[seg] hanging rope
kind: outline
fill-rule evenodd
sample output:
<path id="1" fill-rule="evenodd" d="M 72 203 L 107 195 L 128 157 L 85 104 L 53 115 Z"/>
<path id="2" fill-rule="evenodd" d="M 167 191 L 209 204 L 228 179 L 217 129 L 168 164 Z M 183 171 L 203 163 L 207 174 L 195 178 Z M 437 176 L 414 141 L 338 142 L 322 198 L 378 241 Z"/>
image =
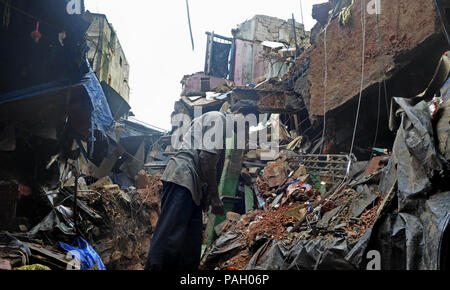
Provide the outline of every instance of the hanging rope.
<path id="1" fill-rule="evenodd" d="M 323 106 L 323 130 L 322 137 L 323 141 L 322 148 L 322 152 L 324 152 L 327 144 L 326 144 L 325 140 L 326 130 L 326 99 L 327 89 L 328 69 L 328 65 L 327 44 L 327 29 L 329 25 L 331 22 L 332 17 L 330 17 L 328 22 L 324 30 L 324 84 L 323 82 L 324 87 Z"/>
<path id="2" fill-rule="evenodd" d="M 376 18 L 377 26 L 376 24 L 377 32 L 378 44 L 379 48 L 380 58 L 380 70 L 382 73 L 383 82 L 385 98 L 386 110 L 387 115 L 388 117 L 390 113 L 388 99 L 388 94 L 386 81 L 385 66 L 384 59 L 381 57 L 384 53 L 382 45 L 381 33 L 380 28 L 379 17 L 377 14 Z"/>
<path id="3" fill-rule="evenodd" d="M 304 25 L 305 25 L 304 21 L 303 12 L 302 0 L 300 0 L 300 5 L 301 19 L 303 26 L 304 31 L 305 30 L 305 26 Z"/>
<path id="4" fill-rule="evenodd" d="M 376 146 L 377 141 L 378 137 L 379 130 L 381 105 L 381 82 L 379 82 L 378 98 L 377 115 L 377 121 L 375 137 L 374 142 L 372 148 L 375 148 Z M 381 72 L 380 73 L 381 75 Z"/>
<path id="5" fill-rule="evenodd" d="M 347 170 L 347 177 L 349 174 L 350 168 L 352 163 L 352 159 L 351 158 L 353 154 L 354 144 L 355 142 L 358 123 L 360 112 L 362 95 L 364 83 L 365 58 L 366 33 L 366 21 L 365 0 L 361 0 L 361 12 L 362 34 L 362 55 L 361 78 L 360 92 L 359 96 L 358 105 L 355 123 L 354 129 L 351 146 L 349 157 L 349 164 Z"/>
<path id="6" fill-rule="evenodd" d="M 381 35 L 380 30 L 379 20 L 379 16 L 377 13 L 376 20 L 376 24 L 378 43 L 379 52 L 380 74 L 380 79 L 382 79 L 384 89 L 384 93 L 386 108 L 386 113 L 388 117 L 390 112 L 389 113 L 388 95 L 386 81 L 385 69 L 384 60 L 382 57 L 384 53 L 383 51 Z M 379 127 L 381 115 L 381 80 L 379 83 L 378 107 L 378 109 L 377 126 L 375 138 L 373 145 L 373 148 L 376 147 L 377 139 L 378 141 Z"/>

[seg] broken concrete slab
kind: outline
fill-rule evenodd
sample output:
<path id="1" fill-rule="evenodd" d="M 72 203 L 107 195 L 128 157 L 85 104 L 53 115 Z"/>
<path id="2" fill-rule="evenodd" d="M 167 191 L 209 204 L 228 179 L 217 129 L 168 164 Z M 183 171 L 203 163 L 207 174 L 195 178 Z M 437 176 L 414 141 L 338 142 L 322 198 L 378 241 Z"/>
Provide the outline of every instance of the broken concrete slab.
<path id="1" fill-rule="evenodd" d="M 229 221 L 235 222 L 240 220 L 241 219 L 241 215 L 237 213 L 233 212 L 232 213 L 231 211 L 226 213 L 226 219 Z"/>
<path id="2" fill-rule="evenodd" d="M 375 157 L 369 161 L 369 162 L 363 174 L 364 176 L 368 176 L 372 174 L 377 172 L 385 167 L 385 163 L 382 162 L 389 158 L 389 156 L 385 155 L 387 156 L 381 156 Z"/>
<path id="3" fill-rule="evenodd" d="M 304 181 L 304 179 L 300 177 L 303 177 L 307 175 L 307 171 L 305 167 L 302 165 L 300 165 L 298 169 L 293 173 L 292 178 L 295 180 L 303 179 L 301 180 Z"/>
<path id="4" fill-rule="evenodd" d="M 268 182 L 270 188 L 271 186 L 271 188 L 280 186 L 286 179 L 287 175 L 286 169 L 287 167 L 287 163 L 283 162 L 284 163 L 269 163 L 269 164 L 264 170 L 264 177 Z"/>
<path id="5" fill-rule="evenodd" d="M 227 226 L 229 221 L 227 220 L 226 220 L 214 227 L 214 230 L 217 236 L 220 236 L 224 230 L 226 226 Z"/>
<path id="6" fill-rule="evenodd" d="M 113 185 L 113 183 L 109 177 L 107 176 L 104 177 L 100 179 L 96 182 L 90 185 L 89 188 L 93 189 L 97 189 L 102 188 L 107 185 Z"/>
<path id="7" fill-rule="evenodd" d="M 350 208 L 350 216 L 354 218 L 358 218 L 365 211 L 367 207 L 373 203 L 378 197 L 376 193 L 372 192 L 370 188 L 366 185 L 362 186 L 359 186 L 357 189 L 358 194 L 359 193 L 356 197 L 351 203 Z"/>
<path id="8" fill-rule="evenodd" d="M 339 206 L 334 209 L 324 214 L 324 215 L 321 220 L 317 223 L 316 227 L 321 228 L 327 228 L 331 219 L 337 214 L 338 214 L 340 210 L 343 207 Z"/>
<path id="9" fill-rule="evenodd" d="M 356 162 L 352 163 L 349 174 L 350 177 L 352 178 L 356 177 L 360 174 L 364 172 L 367 167 L 369 162 L 367 161 L 358 161 L 360 162 Z"/>

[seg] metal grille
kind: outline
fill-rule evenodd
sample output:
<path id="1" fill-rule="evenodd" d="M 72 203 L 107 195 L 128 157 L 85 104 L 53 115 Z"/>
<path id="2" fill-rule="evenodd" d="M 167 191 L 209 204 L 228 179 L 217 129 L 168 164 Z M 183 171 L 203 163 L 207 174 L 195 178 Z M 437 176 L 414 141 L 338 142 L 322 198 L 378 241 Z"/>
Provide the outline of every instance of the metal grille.
<path id="1" fill-rule="evenodd" d="M 296 156 L 291 160 L 298 162 L 306 168 L 310 172 L 316 172 L 322 177 L 327 177 L 329 183 L 334 184 L 341 182 L 345 178 L 348 165 L 350 161 L 348 155 L 299 155 L 301 156 Z"/>

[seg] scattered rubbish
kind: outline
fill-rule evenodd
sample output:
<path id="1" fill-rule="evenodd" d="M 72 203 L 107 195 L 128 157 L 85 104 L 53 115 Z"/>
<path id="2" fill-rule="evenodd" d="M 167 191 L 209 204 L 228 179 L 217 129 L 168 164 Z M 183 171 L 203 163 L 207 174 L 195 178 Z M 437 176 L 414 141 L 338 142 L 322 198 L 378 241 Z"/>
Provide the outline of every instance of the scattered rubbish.
<path id="1" fill-rule="evenodd" d="M 230 38 L 208 31 L 204 71 L 182 77 L 182 94 L 174 105 L 173 118 L 180 114 L 193 119 L 200 108 L 203 113 L 214 111 L 256 116 L 250 127 L 245 149 L 227 149 L 225 160 L 220 161 L 217 179 L 225 206 L 225 216 L 204 215 L 205 235 L 200 268 L 207 270 L 365 270 L 367 250 L 380 251 L 382 269 L 448 269 L 447 239 L 450 217 L 450 136 L 450 58 L 443 30 L 435 28 L 440 18 L 433 4 L 411 3 L 402 5 L 403 23 L 400 29 L 395 21 L 382 21 L 376 25 L 358 25 L 363 7 L 353 0 L 334 1 L 313 5 L 313 17 L 317 22 L 310 32 L 301 23 L 257 14 L 234 29 Z M 15 10 L 6 9 L 2 43 L 8 43 L 3 52 L 0 98 L 0 269 L 5 270 L 142 270 L 161 210 L 162 175 L 169 161 L 178 153 L 172 141 L 178 127 L 169 132 L 136 120 L 130 106 L 129 67 L 121 47 L 99 50 L 97 21 L 107 21 L 106 16 L 85 11 L 70 17 L 58 4 L 47 20 L 55 26 L 68 28 L 63 32 L 40 29 L 42 23 L 33 18 L 33 30 L 25 43 L 16 36 L 24 34 L 17 25 L 8 26 L 9 19 L 45 14 L 51 3 L 29 7 L 19 1 Z M 394 1 L 384 1 L 384 19 L 398 19 Z M 361 35 L 367 35 L 366 51 L 362 54 L 365 82 L 360 79 L 361 49 L 355 43 L 362 41 Z M 111 25 L 102 25 L 103 34 L 117 37 Z M 432 79 L 425 91 L 418 95 L 428 79 Z M 35 58 L 38 45 L 39 53 L 49 58 Z"/>

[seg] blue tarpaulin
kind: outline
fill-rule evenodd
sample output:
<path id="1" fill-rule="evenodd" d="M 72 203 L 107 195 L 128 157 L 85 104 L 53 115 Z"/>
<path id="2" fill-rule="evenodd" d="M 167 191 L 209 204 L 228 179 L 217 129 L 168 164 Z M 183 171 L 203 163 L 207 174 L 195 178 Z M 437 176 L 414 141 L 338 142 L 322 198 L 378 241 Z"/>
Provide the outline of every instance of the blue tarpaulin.
<path id="1" fill-rule="evenodd" d="M 103 132 L 108 132 L 111 128 L 114 122 L 107 100 L 102 88 L 94 72 L 90 69 L 89 73 L 84 76 L 82 80 L 82 83 L 86 90 L 91 100 L 92 106 L 93 108 L 91 120 L 95 127 L 97 129 Z"/>
<path id="2" fill-rule="evenodd" d="M 45 94 L 52 93 L 61 90 L 63 90 L 80 84 L 71 85 L 69 79 L 64 79 L 64 80 L 47 83 L 19 90 L 4 94 L 0 95 L 0 105 L 28 99 L 28 98 L 37 97 Z"/>
<path id="3" fill-rule="evenodd" d="M 67 251 L 71 253 L 76 261 L 80 263 L 81 270 L 89 270 L 95 267 L 99 270 L 106 270 L 106 268 L 97 252 L 83 239 L 81 237 L 77 237 L 74 241 L 75 246 L 71 246 L 61 242 L 59 242 L 60 247 Z"/>
<path id="4" fill-rule="evenodd" d="M 85 109 L 91 111 L 91 126 L 92 136 L 93 138 L 93 131 L 96 130 L 102 131 L 106 135 L 115 140 L 114 127 L 114 121 L 105 95 L 101 85 L 92 69 L 89 66 L 89 72 L 82 77 L 78 82 L 74 83 L 68 79 L 44 84 L 11 92 L 6 94 L 0 95 L 0 105 L 34 98 L 38 98 L 44 95 L 61 91 L 62 92 L 67 89 L 76 87 L 83 86 L 90 100 L 91 107 Z M 91 141 L 94 141 L 91 146 L 95 145 L 95 139 L 91 138 Z M 61 98 L 66 97 L 66 94 L 61 94 Z"/>
<path id="5" fill-rule="evenodd" d="M 114 121 L 105 95 L 95 73 L 90 69 L 88 73 L 82 78 L 80 82 L 72 83 L 67 79 L 24 89 L 1 95 L 0 96 L 0 105 L 42 96 L 42 95 L 82 85 L 90 98 L 92 106 L 91 120 L 94 128 L 106 133 L 111 129 Z M 60 97 L 66 97 L 65 95 Z"/>

